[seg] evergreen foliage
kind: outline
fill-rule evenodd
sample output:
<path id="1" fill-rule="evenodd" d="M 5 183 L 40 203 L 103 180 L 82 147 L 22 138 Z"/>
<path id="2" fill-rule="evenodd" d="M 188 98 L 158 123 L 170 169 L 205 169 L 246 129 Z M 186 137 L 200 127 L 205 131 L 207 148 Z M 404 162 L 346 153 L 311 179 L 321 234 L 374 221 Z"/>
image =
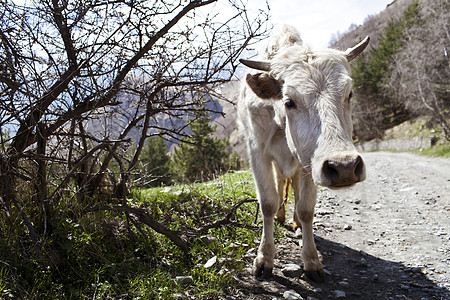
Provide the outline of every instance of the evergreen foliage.
<path id="1" fill-rule="evenodd" d="M 144 186 L 149 187 L 154 187 L 164 185 L 169 185 L 171 180 L 170 167 L 170 157 L 168 154 L 168 149 L 165 144 L 164 139 L 160 136 L 154 136 L 147 139 L 146 145 L 143 149 L 140 157 L 140 161 L 142 165 L 141 172 L 144 174 L 139 174 L 145 179 Z"/>
<path id="2" fill-rule="evenodd" d="M 204 115 L 191 122 L 190 127 L 192 131 L 192 135 L 182 140 L 183 141 L 173 154 L 171 168 L 177 181 L 182 182 L 204 181 L 212 178 L 216 175 L 232 169 L 239 169 L 239 158 L 225 149 L 229 145 L 229 141 L 211 137 L 210 135 L 215 131 L 215 127 L 209 125 L 210 117 Z"/>
<path id="3" fill-rule="evenodd" d="M 407 112 L 401 102 L 385 93 L 384 89 L 391 76 L 391 71 L 390 67 L 394 62 L 396 54 L 402 46 L 401 42 L 406 29 L 413 25 L 417 16 L 419 9 L 419 2 L 413 2 L 404 13 L 402 18 L 396 21 L 391 20 L 380 38 L 378 47 L 374 49 L 367 55 L 361 55 L 360 57 L 352 67 L 352 76 L 357 96 L 355 134 L 361 139 L 381 138 L 383 130 L 404 121 L 407 117 Z"/>

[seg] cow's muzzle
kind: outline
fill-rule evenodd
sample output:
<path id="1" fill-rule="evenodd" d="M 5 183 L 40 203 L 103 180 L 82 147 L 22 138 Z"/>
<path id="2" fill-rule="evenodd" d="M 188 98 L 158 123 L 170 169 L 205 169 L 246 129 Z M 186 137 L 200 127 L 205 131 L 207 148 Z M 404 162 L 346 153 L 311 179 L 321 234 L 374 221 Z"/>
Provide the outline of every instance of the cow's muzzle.
<path id="1" fill-rule="evenodd" d="M 336 156 L 338 157 L 329 158 L 324 161 L 321 169 L 323 181 L 326 182 L 325 186 L 332 188 L 338 188 L 351 186 L 358 182 L 365 180 L 365 168 L 364 163 L 360 155 L 356 154 L 357 155 Z"/>

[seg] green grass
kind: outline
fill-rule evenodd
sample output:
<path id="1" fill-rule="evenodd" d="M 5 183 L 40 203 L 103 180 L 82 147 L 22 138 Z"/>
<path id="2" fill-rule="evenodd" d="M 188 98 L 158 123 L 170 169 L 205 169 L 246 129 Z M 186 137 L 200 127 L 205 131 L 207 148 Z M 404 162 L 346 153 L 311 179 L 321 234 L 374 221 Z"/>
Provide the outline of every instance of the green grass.
<path id="1" fill-rule="evenodd" d="M 176 246 L 166 237 L 157 233 L 134 218 L 113 211 L 89 210 L 77 203 L 75 198 L 62 199 L 60 205 L 47 212 L 49 223 L 46 238 L 40 242 L 43 260 L 37 262 L 25 227 L 18 216 L 9 219 L 18 221 L 12 226 L 14 233 L 3 229 L 0 233 L 0 298 L 49 299 L 172 299 L 177 292 L 205 299 L 217 298 L 232 292 L 234 283 L 232 274 L 245 268 L 244 257 L 249 249 L 257 247 L 260 234 L 261 219 L 258 215 L 258 206 L 256 202 L 245 203 L 238 208 L 232 220 L 236 226 L 222 226 L 214 228 L 191 240 L 189 252 L 185 252 Z M 245 171 L 226 174 L 209 182 L 149 189 L 135 189 L 127 205 L 145 208 L 158 221 L 171 229 L 186 232 L 223 218 L 235 204 L 244 199 L 255 199 L 255 192 L 251 171 Z M 178 284 L 174 279 L 178 276 L 192 276 L 192 283 L 185 285 Z M 5 216 L 0 215 L 0 225 L 2 229 L 8 227 Z M 216 263 L 205 269 L 205 262 L 216 256 Z M 276 235 L 281 234 L 279 225 L 276 229 Z"/>
<path id="2" fill-rule="evenodd" d="M 421 150 L 417 150 L 414 152 L 424 155 L 436 157 L 450 157 L 450 142 L 448 141 L 444 141 L 446 142 L 439 143 L 427 149 Z"/>

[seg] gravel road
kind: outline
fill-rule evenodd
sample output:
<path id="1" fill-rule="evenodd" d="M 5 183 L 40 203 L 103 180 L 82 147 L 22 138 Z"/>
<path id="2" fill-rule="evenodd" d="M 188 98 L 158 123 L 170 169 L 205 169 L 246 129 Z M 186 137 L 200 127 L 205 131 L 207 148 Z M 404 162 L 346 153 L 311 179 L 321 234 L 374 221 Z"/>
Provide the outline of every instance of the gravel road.
<path id="1" fill-rule="evenodd" d="M 277 252 L 273 277 L 267 281 L 256 279 L 247 272 L 234 276 L 239 286 L 228 299 L 332 299 L 336 298 L 349 299 L 450 299 L 450 158 L 433 158 L 406 153 L 374 152 L 362 154 L 367 167 L 367 180 L 349 189 L 338 190 L 320 189 L 314 224 L 317 244 L 327 275 L 327 281 L 323 283 L 310 282 L 304 275 L 295 274 L 295 264 L 301 265 L 301 257 L 300 253 L 301 235 L 286 229 L 283 236 L 277 240 Z M 247 259 L 249 267 L 255 254 L 253 249 L 249 251 Z M 293 204 L 290 202 L 288 215 L 292 215 Z"/>

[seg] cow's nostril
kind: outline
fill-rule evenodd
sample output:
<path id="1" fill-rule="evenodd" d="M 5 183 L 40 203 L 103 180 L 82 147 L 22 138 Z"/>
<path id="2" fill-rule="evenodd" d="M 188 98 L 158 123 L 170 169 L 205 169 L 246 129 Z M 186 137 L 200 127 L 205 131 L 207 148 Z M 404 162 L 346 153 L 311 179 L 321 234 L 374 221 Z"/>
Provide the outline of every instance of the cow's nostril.
<path id="1" fill-rule="evenodd" d="M 324 175 L 332 182 L 333 182 L 337 181 L 339 177 L 338 166 L 336 162 L 330 161 L 328 160 L 324 162 L 322 170 Z"/>
<path id="2" fill-rule="evenodd" d="M 356 160 L 356 166 L 354 170 L 355 177 L 359 179 L 361 176 L 363 172 L 364 168 L 364 164 L 362 160 L 361 156 L 358 156 Z"/>

